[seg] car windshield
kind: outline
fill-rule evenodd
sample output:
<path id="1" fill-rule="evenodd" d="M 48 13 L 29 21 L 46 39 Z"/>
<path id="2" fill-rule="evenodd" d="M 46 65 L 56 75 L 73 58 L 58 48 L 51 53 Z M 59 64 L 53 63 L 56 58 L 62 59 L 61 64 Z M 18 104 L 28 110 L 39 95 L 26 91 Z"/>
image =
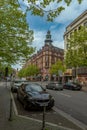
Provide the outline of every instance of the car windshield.
<path id="1" fill-rule="evenodd" d="M 39 92 L 43 91 L 43 89 L 40 85 L 34 84 L 28 84 L 27 83 L 26 88 L 27 93 L 28 91 Z"/>
<path id="2" fill-rule="evenodd" d="M 79 84 L 80 83 L 74 82 L 71 83 L 75 85 Z"/>

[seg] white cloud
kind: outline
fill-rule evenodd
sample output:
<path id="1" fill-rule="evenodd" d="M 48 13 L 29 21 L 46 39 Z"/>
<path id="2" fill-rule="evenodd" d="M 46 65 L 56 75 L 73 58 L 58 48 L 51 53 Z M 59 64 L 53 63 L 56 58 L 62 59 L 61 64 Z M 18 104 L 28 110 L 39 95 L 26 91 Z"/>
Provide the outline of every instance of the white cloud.
<path id="1" fill-rule="evenodd" d="M 42 48 L 42 45 L 43 47 L 45 43 L 44 42 L 46 38 L 47 29 L 46 31 L 38 31 L 34 30 L 34 36 L 33 47 L 36 47 L 36 50 L 38 50 Z M 64 48 L 64 42 L 62 37 L 60 40 L 60 38 L 63 34 L 62 35 L 63 31 L 63 30 L 54 31 L 56 30 L 52 31 L 51 30 L 51 34 L 53 42 L 52 44 L 55 46 L 59 47 L 60 48 Z M 51 26 L 51 28 L 55 28 L 55 26 Z"/>
<path id="2" fill-rule="evenodd" d="M 34 30 L 34 37 L 33 46 L 36 47 L 37 51 L 38 49 L 39 51 L 40 47 L 41 49 L 44 44 L 45 37 L 46 33 L 45 31 L 38 31 Z"/>
<path id="3" fill-rule="evenodd" d="M 69 5 L 71 6 L 66 7 L 68 6 L 65 6 L 65 10 L 55 19 L 55 22 L 59 23 L 63 23 L 63 24 L 71 22 L 77 17 L 85 10 L 87 9 L 87 0 L 82 0 L 84 1 L 80 4 L 78 4 L 77 0 L 73 0 L 71 4 Z"/>
<path id="4" fill-rule="evenodd" d="M 77 1 L 78 0 L 72 0 L 72 4 L 71 2 L 70 6 L 67 6 L 64 2 L 64 1 L 59 3 L 59 6 L 64 6 L 65 8 L 65 10 L 55 19 L 54 23 L 55 24 L 49 27 L 49 28 L 51 31 L 52 35 L 53 45 L 57 45 L 57 47 L 59 47 L 64 48 L 64 44 L 63 37 L 66 26 L 68 26 L 69 22 L 70 23 L 76 18 L 85 10 L 87 9 L 87 0 L 83 0 L 83 1 L 80 6 Z M 46 34 L 47 29 L 46 31 L 44 30 L 45 31 L 39 30 L 35 30 L 34 28 L 34 37 L 33 46 L 36 47 L 37 51 L 38 50 L 42 48 L 43 45 L 44 47 L 44 42 Z M 57 5 L 55 1 L 54 4 L 52 2 L 49 7 L 45 8 L 48 10 L 49 9 L 53 9 L 57 7 Z M 57 23 L 61 23 L 63 26 L 61 28 L 56 27 L 55 22 Z M 56 29 L 58 28 L 58 30 Z"/>
<path id="5" fill-rule="evenodd" d="M 61 41 L 55 40 L 53 44 L 55 46 L 59 48 L 65 49 L 64 48 L 64 41 L 62 39 Z"/>
<path id="6" fill-rule="evenodd" d="M 82 13 L 86 10 L 87 10 L 87 0 L 83 0 L 83 1 L 80 6 L 77 1 L 78 0 L 72 0 L 72 4 L 71 2 L 70 6 L 67 7 L 65 3 L 64 2 L 64 1 L 59 4 L 60 7 L 61 5 L 65 6 L 65 10 L 63 11 L 62 12 L 55 20 L 53 24 L 49 26 L 49 30 L 51 30 L 52 39 L 53 41 L 53 45 L 60 48 L 64 48 L 64 42 L 63 37 L 66 26 L 67 26 L 76 18 Z M 33 47 L 36 47 L 36 50 L 38 50 L 42 48 L 43 45 L 44 47 L 44 39 L 45 41 L 47 31 L 46 28 L 43 30 L 36 30 L 34 27 L 33 31 L 34 29 L 34 36 Z M 48 10 L 49 9 L 55 8 L 58 6 L 55 3 L 54 4 L 50 4 L 50 7 L 45 8 Z M 63 25 L 60 27 L 56 26 L 59 24 Z M 20 65 L 17 65 L 16 68 L 20 68 Z M 25 6 L 27 3 L 28 2 L 25 2 Z M 39 27 L 39 24 L 38 25 Z"/>

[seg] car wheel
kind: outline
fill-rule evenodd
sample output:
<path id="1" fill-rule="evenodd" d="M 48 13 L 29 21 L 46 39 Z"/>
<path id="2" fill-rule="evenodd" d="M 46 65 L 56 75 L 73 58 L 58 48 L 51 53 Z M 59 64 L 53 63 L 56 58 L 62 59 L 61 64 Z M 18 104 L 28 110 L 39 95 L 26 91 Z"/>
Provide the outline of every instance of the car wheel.
<path id="1" fill-rule="evenodd" d="M 71 85 L 70 90 L 73 90 L 73 87 Z"/>

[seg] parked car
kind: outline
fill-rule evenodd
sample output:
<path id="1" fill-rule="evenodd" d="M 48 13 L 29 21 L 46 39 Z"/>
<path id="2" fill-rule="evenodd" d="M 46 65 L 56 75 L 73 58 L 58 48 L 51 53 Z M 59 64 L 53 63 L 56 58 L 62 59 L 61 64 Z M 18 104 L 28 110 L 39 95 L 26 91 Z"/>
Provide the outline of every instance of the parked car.
<path id="1" fill-rule="evenodd" d="M 11 77 L 7 77 L 7 80 L 8 82 L 11 81 Z"/>
<path id="2" fill-rule="evenodd" d="M 76 90 L 81 90 L 82 86 L 81 84 L 74 82 L 68 82 L 63 85 L 63 86 L 65 89 Z"/>
<path id="3" fill-rule="evenodd" d="M 59 90 L 63 90 L 63 86 L 62 83 L 55 82 L 51 82 L 47 84 L 46 87 L 48 89 Z"/>
<path id="4" fill-rule="evenodd" d="M 18 89 L 18 88 L 22 83 L 27 82 L 29 81 L 23 80 L 14 80 L 13 82 L 12 80 L 11 86 L 11 90 L 14 94 L 14 91 L 16 93 Z"/>
<path id="5" fill-rule="evenodd" d="M 45 105 L 47 109 L 51 109 L 54 105 L 54 98 L 47 92 L 45 90 L 41 85 L 34 83 L 25 83 L 21 85 L 18 89 L 17 94 L 17 98 L 23 105 L 24 109 L 31 108 L 29 109 L 34 108 L 40 109 L 38 108 L 43 108 L 44 104 Z"/>

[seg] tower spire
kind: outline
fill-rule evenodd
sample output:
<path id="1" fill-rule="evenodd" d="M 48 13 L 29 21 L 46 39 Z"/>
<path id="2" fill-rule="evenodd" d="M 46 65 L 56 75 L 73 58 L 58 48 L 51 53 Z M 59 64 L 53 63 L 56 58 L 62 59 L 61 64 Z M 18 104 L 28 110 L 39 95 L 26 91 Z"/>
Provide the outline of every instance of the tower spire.
<path id="1" fill-rule="evenodd" d="M 46 35 L 45 44 L 46 45 L 52 45 L 53 40 L 52 42 L 51 38 L 51 35 L 49 30 L 48 30 Z"/>

